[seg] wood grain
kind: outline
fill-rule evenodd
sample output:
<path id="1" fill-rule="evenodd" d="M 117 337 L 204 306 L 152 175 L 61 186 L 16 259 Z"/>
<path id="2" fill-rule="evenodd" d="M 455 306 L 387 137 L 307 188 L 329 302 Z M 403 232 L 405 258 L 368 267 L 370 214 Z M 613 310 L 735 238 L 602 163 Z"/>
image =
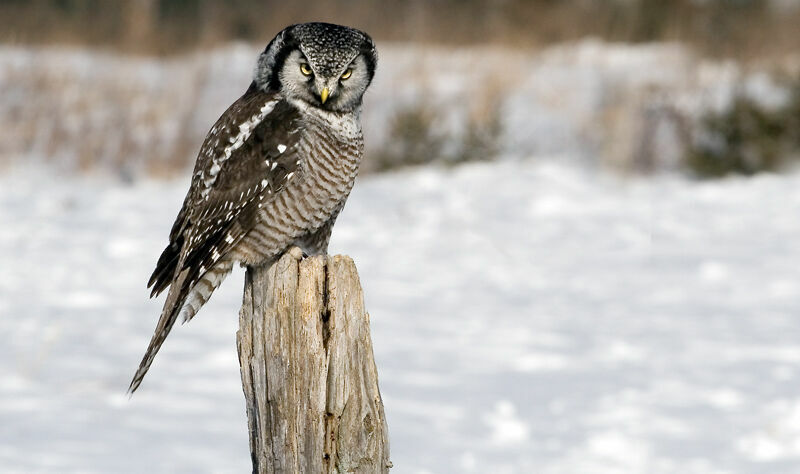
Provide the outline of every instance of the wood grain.
<path id="1" fill-rule="evenodd" d="M 299 259 L 297 251 L 290 251 L 270 266 L 248 268 L 237 340 L 250 436 L 250 446 L 254 473 L 386 473 L 390 468 L 388 434 L 369 330 L 369 317 L 364 308 L 363 294 L 355 265 L 348 256 L 321 256 Z"/>

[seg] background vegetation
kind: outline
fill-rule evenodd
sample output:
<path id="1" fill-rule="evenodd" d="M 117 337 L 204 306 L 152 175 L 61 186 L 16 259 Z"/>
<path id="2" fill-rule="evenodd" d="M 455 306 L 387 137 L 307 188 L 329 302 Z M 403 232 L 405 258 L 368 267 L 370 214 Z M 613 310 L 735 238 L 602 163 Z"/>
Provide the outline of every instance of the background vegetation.
<path id="1" fill-rule="evenodd" d="M 98 46 L 143 53 L 174 53 L 234 40 L 262 43 L 287 24 L 322 19 L 349 24 L 370 31 L 380 40 L 466 45 L 493 43 L 523 46 L 539 46 L 591 36 L 612 41 L 629 42 L 678 41 L 690 43 L 705 54 L 716 56 L 757 57 L 790 51 L 800 45 L 800 12 L 794 0 L 433 0 L 408 0 L 400 2 L 381 0 L 310 0 L 288 1 L 264 0 L 2 0 L 0 4 L 0 43 L 75 44 Z"/>
<path id="2" fill-rule="evenodd" d="M 390 2 L 383 0 L 118 0 L 0 0 L 0 73 L 0 166 L 39 160 L 69 170 L 110 169 L 124 176 L 181 174 L 192 164 L 208 126 L 241 90 L 250 73 L 254 54 L 280 29 L 291 23 L 322 20 L 356 26 L 370 32 L 381 43 L 382 69 L 366 105 L 371 122 L 365 124 L 370 154 L 364 173 L 425 164 L 449 166 L 472 161 L 550 155 L 584 156 L 629 174 L 678 169 L 703 178 L 789 169 L 800 161 L 800 0 L 413 0 Z M 751 94 L 748 84 L 758 75 L 768 77 L 766 89 Z M 760 93 L 783 98 L 765 102 Z"/>
<path id="3" fill-rule="evenodd" d="M 720 177 L 730 174 L 752 175 L 764 171 L 776 172 L 800 163 L 800 78 L 788 84 L 789 99 L 774 107 L 766 106 L 755 99 L 743 94 L 737 95 L 730 107 L 722 111 L 708 113 L 703 117 L 699 127 L 700 134 L 686 152 L 686 166 L 696 175 L 702 177 Z"/>

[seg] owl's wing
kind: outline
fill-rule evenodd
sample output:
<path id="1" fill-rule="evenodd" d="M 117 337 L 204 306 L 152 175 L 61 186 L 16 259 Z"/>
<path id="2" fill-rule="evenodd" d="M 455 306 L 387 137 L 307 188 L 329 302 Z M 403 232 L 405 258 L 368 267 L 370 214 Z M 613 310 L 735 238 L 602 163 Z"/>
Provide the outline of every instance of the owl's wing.
<path id="1" fill-rule="evenodd" d="M 183 284 L 190 287 L 254 226 L 261 195 L 274 196 L 280 192 L 288 178 L 299 172 L 299 156 L 296 147 L 302 127 L 301 118 L 296 108 L 276 95 L 251 90 L 231 106 L 215 124 L 202 146 L 194 172 L 190 190 L 170 233 L 170 242 L 159 259 L 148 285 L 153 287 L 151 296 L 155 296 L 167 288 L 181 270 L 188 269 L 190 273 Z"/>
<path id="2" fill-rule="evenodd" d="M 301 172 L 297 145 L 303 125 L 297 109 L 276 95 L 261 92 L 252 88 L 229 108 L 213 127 L 201 148 L 189 192 L 170 233 L 170 242 L 161 255 L 148 285 L 153 287 L 152 297 L 169 287 L 169 291 L 152 339 L 129 388 L 131 393 L 137 389 L 197 283 L 207 273 L 218 282 L 220 273 L 229 271 L 231 263 L 224 258 L 255 224 L 261 199 L 274 199 L 294 173 Z"/>

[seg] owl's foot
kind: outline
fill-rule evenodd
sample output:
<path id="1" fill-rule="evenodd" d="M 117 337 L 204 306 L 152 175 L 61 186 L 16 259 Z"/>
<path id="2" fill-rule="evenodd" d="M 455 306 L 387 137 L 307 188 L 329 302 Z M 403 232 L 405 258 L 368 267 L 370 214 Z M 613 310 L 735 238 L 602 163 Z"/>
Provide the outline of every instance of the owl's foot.
<path id="1" fill-rule="evenodd" d="M 300 261 L 305 258 L 308 257 L 300 248 L 301 247 L 293 246 L 288 249 L 287 253 L 289 254 L 293 257 L 298 261 Z"/>

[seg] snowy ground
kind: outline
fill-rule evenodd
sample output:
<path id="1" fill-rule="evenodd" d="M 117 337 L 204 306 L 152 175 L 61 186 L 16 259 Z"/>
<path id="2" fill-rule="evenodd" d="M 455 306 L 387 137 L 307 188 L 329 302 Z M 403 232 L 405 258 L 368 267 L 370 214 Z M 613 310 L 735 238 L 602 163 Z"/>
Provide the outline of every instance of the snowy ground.
<path id="1" fill-rule="evenodd" d="M 759 473 L 800 472 L 800 245 L 800 174 L 694 183 L 673 176 L 627 181 L 555 164 L 506 163 L 445 170 L 420 170 L 360 180 L 335 232 L 331 252 L 352 254 L 359 268 L 366 294 L 391 437 L 394 473 Z M 20 171 L 0 178 L 0 437 L 0 472 L 160 473 L 249 472 L 245 413 L 234 344 L 242 284 L 241 271 L 229 280 L 192 323 L 174 330 L 139 392 L 129 401 L 124 392 L 150 337 L 162 301 L 149 301 L 144 286 L 183 196 L 186 182 L 148 182 L 124 188 L 93 179 L 63 180 Z"/>

